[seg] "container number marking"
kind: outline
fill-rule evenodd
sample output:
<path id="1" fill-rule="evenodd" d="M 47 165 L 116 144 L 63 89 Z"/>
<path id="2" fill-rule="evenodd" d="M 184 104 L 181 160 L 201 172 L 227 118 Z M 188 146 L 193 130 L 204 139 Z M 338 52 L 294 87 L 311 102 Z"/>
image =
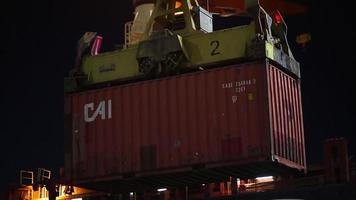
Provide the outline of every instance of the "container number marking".
<path id="1" fill-rule="evenodd" d="M 237 95 L 241 94 L 246 93 L 249 86 L 257 84 L 256 83 L 256 79 L 254 78 L 251 79 L 239 80 L 227 82 L 221 84 L 222 89 L 232 89 L 230 90 L 234 93 L 233 94 L 231 97 L 232 103 L 234 104 L 238 102 L 239 96 Z M 254 97 L 252 93 L 248 93 L 248 97 L 247 95 L 249 101 L 253 101 L 254 99 Z"/>
<path id="2" fill-rule="evenodd" d="M 210 46 L 214 48 L 213 49 L 211 52 L 211 56 L 219 55 L 220 53 L 218 50 L 218 49 L 220 45 L 219 41 L 217 40 L 213 40 L 212 42 L 211 40 Z"/>

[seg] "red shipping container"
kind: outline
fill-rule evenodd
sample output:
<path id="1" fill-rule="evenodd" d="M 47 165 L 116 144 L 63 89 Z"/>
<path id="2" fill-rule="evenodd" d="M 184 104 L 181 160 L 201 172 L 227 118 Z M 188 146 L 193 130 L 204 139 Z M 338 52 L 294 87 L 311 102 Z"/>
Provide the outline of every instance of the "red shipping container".
<path id="1" fill-rule="evenodd" d="M 304 170 L 306 166 L 300 84 L 299 79 L 292 77 L 280 69 L 265 61 L 243 64 L 239 64 L 192 73 L 152 80 L 133 83 L 66 95 L 65 111 L 67 124 L 65 153 L 66 177 L 76 183 L 91 183 L 103 181 L 116 181 L 126 185 L 131 181 L 134 186 L 140 178 L 151 177 L 146 183 L 173 184 L 173 178 L 191 180 L 186 173 L 195 172 L 198 167 L 201 173 L 194 175 L 200 182 L 231 175 L 243 177 L 252 177 L 260 174 L 279 173 L 285 169 L 293 169 Z M 163 177 L 162 173 L 170 176 L 156 181 L 153 177 Z"/>

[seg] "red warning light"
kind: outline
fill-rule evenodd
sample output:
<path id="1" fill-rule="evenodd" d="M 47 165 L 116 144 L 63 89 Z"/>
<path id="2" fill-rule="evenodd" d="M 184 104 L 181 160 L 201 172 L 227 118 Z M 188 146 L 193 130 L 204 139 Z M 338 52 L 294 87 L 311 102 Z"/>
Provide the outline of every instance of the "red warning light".
<path id="1" fill-rule="evenodd" d="M 102 46 L 102 42 L 103 38 L 100 36 L 96 36 L 94 41 L 92 45 L 91 51 L 91 55 L 94 56 L 99 54 Z"/>
<path id="2" fill-rule="evenodd" d="M 282 16 L 281 16 L 280 12 L 276 11 L 274 14 L 274 20 L 277 25 L 279 25 L 283 20 Z"/>

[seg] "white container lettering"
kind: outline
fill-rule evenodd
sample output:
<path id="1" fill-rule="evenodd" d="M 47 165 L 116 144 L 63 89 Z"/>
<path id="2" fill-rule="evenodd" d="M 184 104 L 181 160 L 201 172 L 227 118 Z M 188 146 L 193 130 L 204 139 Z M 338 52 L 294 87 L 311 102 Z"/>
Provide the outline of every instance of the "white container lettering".
<path id="1" fill-rule="evenodd" d="M 103 120 L 112 118 L 112 104 L 111 100 L 106 101 L 108 102 L 103 101 L 99 102 L 99 103 L 96 109 L 94 109 L 95 106 L 93 102 L 89 103 L 84 105 L 84 121 L 89 123 L 95 121 L 98 116 L 100 115 L 101 119 Z M 92 113 L 91 115 L 89 114 Z"/>
<path id="2" fill-rule="evenodd" d="M 224 89 L 229 89 L 233 88 L 235 93 L 242 93 L 246 92 L 247 86 L 255 85 L 256 83 L 256 79 L 254 78 L 252 79 L 237 81 L 230 82 L 224 83 L 221 84 L 223 90 Z"/>

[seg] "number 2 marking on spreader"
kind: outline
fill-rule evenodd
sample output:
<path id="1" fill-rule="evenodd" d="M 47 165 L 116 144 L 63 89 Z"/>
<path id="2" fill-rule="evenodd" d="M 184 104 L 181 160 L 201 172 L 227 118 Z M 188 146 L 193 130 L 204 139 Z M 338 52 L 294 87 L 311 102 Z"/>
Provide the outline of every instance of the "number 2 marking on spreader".
<path id="1" fill-rule="evenodd" d="M 220 54 L 220 51 L 219 53 L 218 49 L 220 45 L 219 41 L 215 40 L 213 40 L 212 42 L 211 40 L 210 46 L 214 47 L 213 48 L 213 50 L 211 52 L 211 56 L 214 56 Z"/>

